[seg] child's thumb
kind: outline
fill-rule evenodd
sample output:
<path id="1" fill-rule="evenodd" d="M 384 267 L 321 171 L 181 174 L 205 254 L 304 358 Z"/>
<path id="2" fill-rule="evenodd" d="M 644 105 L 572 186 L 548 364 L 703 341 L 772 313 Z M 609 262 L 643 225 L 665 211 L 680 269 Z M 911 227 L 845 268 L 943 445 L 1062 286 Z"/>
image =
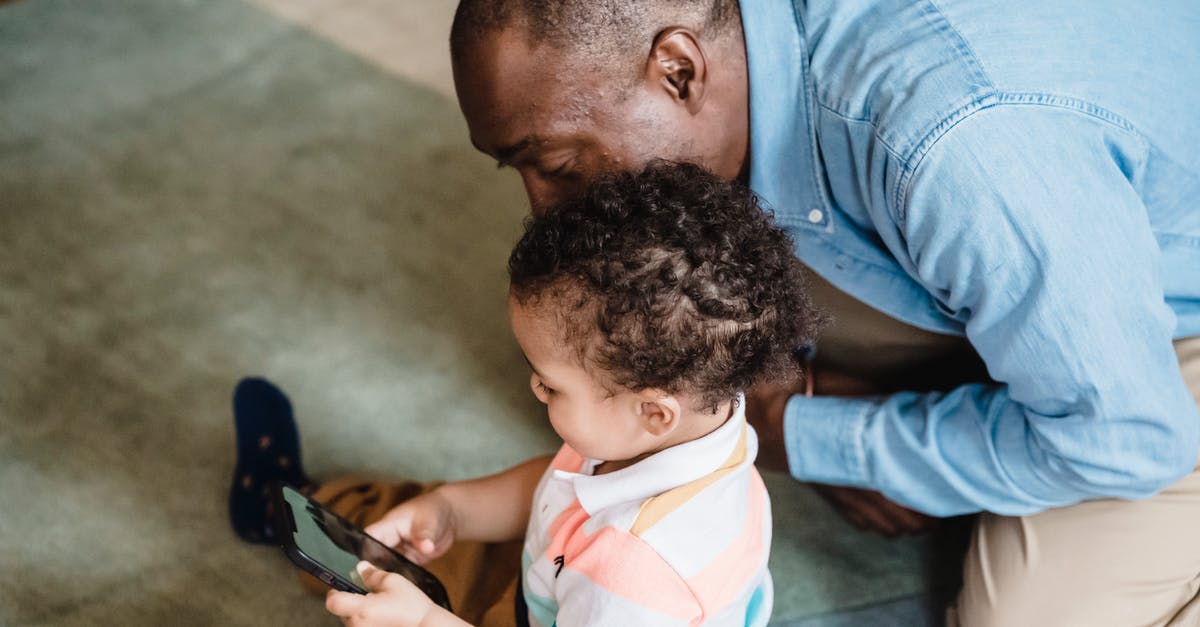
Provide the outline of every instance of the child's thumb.
<path id="1" fill-rule="evenodd" d="M 435 550 L 437 538 L 440 536 L 440 531 L 436 517 L 423 517 L 413 521 L 411 532 L 411 543 L 422 553 L 427 554 L 431 553 Z"/>

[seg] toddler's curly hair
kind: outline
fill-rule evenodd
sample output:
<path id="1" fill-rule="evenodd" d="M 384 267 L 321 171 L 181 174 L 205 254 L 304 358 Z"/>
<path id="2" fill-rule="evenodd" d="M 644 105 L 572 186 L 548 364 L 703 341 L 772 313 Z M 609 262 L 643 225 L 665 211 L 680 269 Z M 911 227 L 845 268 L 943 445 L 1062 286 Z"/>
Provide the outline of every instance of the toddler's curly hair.
<path id="1" fill-rule="evenodd" d="M 695 398 L 701 407 L 713 410 L 757 382 L 799 374 L 794 350 L 811 342 L 823 318 L 809 302 L 802 263 L 793 255 L 791 240 L 744 186 L 720 178 L 695 165 L 658 161 L 638 172 L 609 175 L 591 184 L 583 194 L 525 222 L 525 233 L 509 256 L 510 292 L 521 306 L 534 305 L 557 315 L 562 339 L 590 371 L 600 370 L 601 380 L 635 391 L 654 388 Z"/>

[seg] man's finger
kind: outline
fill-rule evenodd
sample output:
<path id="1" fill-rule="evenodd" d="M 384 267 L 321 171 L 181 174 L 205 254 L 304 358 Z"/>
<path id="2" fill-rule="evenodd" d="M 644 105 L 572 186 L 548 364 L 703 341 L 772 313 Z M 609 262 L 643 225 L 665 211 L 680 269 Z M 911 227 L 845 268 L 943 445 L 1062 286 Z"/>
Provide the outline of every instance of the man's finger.
<path id="1" fill-rule="evenodd" d="M 890 538 L 899 534 L 899 528 L 895 521 L 882 510 L 875 505 L 869 503 L 865 503 L 860 501 L 853 506 L 862 518 L 866 520 L 869 529 Z"/>
<path id="2" fill-rule="evenodd" d="M 918 533 L 927 529 L 934 519 L 926 515 L 894 502 L 879 492 L 871 491 L 863 491 L 862 495 L 866 506 L 878 511 L 880 515 L 888 519 L 899 533 Z"/>
<path id="3" fill-rule="evenodd" d="M 892 511 L 892 516 L 898 523 L 906 533 L 919 533 L 928 529 L 932 524 L 935 519 L 928 516 L 901 506 L 895 505 Z"/>
<path id="4" fill-rule="evenodd" d="M 843 518 L 859 531 L 875 531 L 874 525 L 863 515 L 858 504 L 848 497 L 848 493 L 836 488 L 819 490 L 820 494 L 826 499 Z"/>
<path id="5" fill-rule="evenodd" d="M 332 589 L 327 592 L 325 606 L 328 612 L 341 618 L 348 618 L 358 612 L 366 600 L 366 596 L 358 594 L 333 590 Z"/>
<path id="6" fill-rule="evenodd" d="M 896 535 L 915 534 L 928 530 L 934 519 L 894 503 L 881 496 L 877 496 L 862 503 L 861 509 L 875 513 L 873 517 L 886 521 L 888 528 L 886 532 Z"/>
<path id="7" fill-rule="evenodd" d="M 917 514 L 891 501 L 879 492 L 867 490 L 854 490 L 853 497 L 858 509 L 871 523 L 875 531 L 884 535 L 889 538 L 912 532 L 920 527 L 919 522 L 913 515 Z"/>
<path id="8" fill-rule="evenodd" d="M 860 531 L 871 531 L 871 530 L 867 522 L 855 511 L 848 508 L 838 509 L 840 515 L 856 529 Z"/>
<path id="9" fill-rule="evenodd" d="M 875 492 L 854 488 L 813 484 L 819 494 L 826 498 L 844 518 L 859 530 L 876 532 L 888 537 L 896 536 L 899 531 L 897 525 L 879 506 L 884 503 L 891 504 Z"/>

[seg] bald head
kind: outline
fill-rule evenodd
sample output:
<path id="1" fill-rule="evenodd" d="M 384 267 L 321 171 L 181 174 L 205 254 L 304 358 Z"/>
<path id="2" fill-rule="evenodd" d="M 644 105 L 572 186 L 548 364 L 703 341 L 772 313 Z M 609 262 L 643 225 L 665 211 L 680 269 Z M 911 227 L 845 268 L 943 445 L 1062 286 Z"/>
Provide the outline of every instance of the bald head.
<path id="1" fill-rule="evenodd" d="M 533 48 L 546 46 L 553 50 L 564 51 L 579 59 L 586 59 L 633 78 L 637 75 L 627 61 L 644 56 L 659 33 L 672 26 L 687 27 L 702 37 L 715 39 L 741 34 L 738 0 L 461 0 L 451 30 L 451 53 L 456 59 L 473 44 L 499 31 L 508 30 L 521 33 Z"/>
<path id="2" fill-rule="evenodd" d="M 577 194 L 594 177 L 608 172 L 638 168 L 654 159 L 696 163 L 728 179 L 743 175 L 749 140 L 747 69 L 738 0 L 461 0 L 452 29 L 451 45 L 456 91 L 475 147 L 520 172 L 534 212 Z"/>

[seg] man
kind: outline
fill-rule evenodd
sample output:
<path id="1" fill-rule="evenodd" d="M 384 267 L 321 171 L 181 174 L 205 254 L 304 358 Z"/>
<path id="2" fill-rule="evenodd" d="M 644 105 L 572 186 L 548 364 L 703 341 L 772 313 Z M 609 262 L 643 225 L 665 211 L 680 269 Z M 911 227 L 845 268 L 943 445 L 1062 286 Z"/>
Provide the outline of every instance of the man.
<path id="1" fill-rule="evenodd" d="M 1195 472 L 1200 436 L 1200 118 L 1192 108 L 1200 90 L 1200 4 L 1186 0 L 1142 4 L 1069 0 L 1015 5 L 994 0 L 748 1 L 462 0 L 451 37 L 457 93 L 475 146 L 520 173 L 535 213 L 576 190 L 598 172 L 636 166 L 652 158 L 695 161 L 725 177 L 746 179 L 796 239 L 796 254 L 813 270 L 813 289 L 837 320 L 820 343 L 812 396 L 758 389 L 752 407 L 764 440 L 775 438 L 778 458 L 798 480 L 843 486 L 823 491 L 854 523 L 890 534 L 918 530 L 930 516 L 981 512 L 964 570 L 965 584 L 949 620 L 968 625 L 1192 625 L 1200 623 L 1200 473 Z M 982 359 L 987 376 L 961 364 L 964 354 Z"/>

